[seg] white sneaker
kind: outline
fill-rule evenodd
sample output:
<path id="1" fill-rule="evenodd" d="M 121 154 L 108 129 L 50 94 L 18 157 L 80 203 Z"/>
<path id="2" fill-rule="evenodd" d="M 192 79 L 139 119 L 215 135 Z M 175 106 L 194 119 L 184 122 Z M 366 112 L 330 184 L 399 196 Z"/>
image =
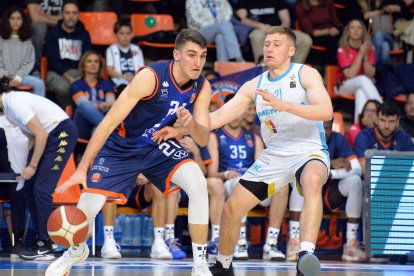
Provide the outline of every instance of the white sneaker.
<path id="1" fill-rule="evenodd" d="M 167 245 L 164 240 L 160 239 L 155 239 L 152 245 L 150 257 L 154 259 L 172 259 L 172 255 Z"/>
<path id="2" fill-rule="evenodd" d="M 290 238 L 287 245 L 286 256 L 286 260 L 289 261 L 297 261 L 297 253 L 299 253 L 300 249 L 300 240 L 295 238 Z"/>
<path id="3" fill-rule="evenodd" d="M 62 256 L 52 263 L 50 264 L 45 273 L 45 276 L 61 276 L 68 275 L 72 266 L 84 260 L 86 260 L 89 254 L 89 250 L 88 246 L 84 243 L 80 244 L 82 245 L 71 247 L 66 251 L 64 252 Z"/>
<path id="4" fill-rule="evenodd" d="M 235 258 L 233 259 L 243 260 L 247 260 L 248 258 L 248 247 L 247 242 L 244 238 L 244 240 L 239 240 L 236 245 L 235 248 L 233 257 Z"/>
<path id="5" fill-rule="evenodd" d="M 270 244 L 266 243 L 263 248 L 263 260 L 280 261 L 286 260 L 284 259 L 286 258 L 285 256 L 282 252 L 277 249 L 277 245 L 275 244 Z"/>
<path id="6" fill-rule="evenodd" d="M 192 269 L 192 276 L 210 276 L 212 275 L 209 269 L 207 262 L 198 262 L 200 263 L 195 263 Z"/>
<path id="7" fill-rule="evenodd" d="M 104 241 L 104 244 L 101 250 L 101 257 L 105 259 L 117 259 L 122 257 L 120 251 L 120 246 L 116 243 L 114 239 L 108 239 Z"/>

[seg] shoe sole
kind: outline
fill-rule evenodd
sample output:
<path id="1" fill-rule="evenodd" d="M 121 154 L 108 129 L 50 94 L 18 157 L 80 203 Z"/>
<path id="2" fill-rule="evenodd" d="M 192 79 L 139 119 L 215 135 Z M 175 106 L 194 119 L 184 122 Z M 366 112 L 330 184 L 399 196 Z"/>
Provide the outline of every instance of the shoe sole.
<path id="1" fill-rule="evenodd" d="M 117 259 L 122 258 L 122 255 L 118 252 L 114 253 L 112 255 L 108 254 L 109 255 L 103 254 L 101 252 L 101 258 L 106 259 Z"/>
<path id="2" fill-rule="evenodd" d="M 299 260 L 298 264 L 298 268 L 304 275 L 305 276 L 315 276 L 320 270 L 320 264 L 318 259 L 315 255 L 311 254 L 307 254 L 302 256 Z"/>
<path id="3" fill-rule="evenodd" d="M 263 257 L 263 260 L 268 261 L 284 261 L 287 259 L 283 257 L 278 257 L 268 258 Z"/>
<path id="4" fill-rule="evenodd" d="M 248 257 L 232 257 L 236 260 L 248 260 Z"/>
<path id="5" fill-rule="evenodd" d="M 150 254 L 150 256 L 152 259 L 167 260 L 171 260 L 172 258 L 172 256 L 157 256 Z"/>

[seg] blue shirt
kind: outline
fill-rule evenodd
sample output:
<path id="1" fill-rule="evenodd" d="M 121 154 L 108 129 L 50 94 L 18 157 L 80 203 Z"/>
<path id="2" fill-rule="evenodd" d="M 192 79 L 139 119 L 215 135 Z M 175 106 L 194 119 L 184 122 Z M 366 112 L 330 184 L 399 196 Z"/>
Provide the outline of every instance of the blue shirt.
<path id="1" fill-rule="evenodd" d="M 244 129 L 243 129 L 238 137 L 233 136 L 227 132 L 222 128 L 215 131 L 215 134 L 217 139 L 219 155 L 219 166 L 218 171 L 221 172 L 225 171 L 230 170 L 236 171 L 242 174 L 254 163 L 255 153 L 255 137 L 253 133 Z"/>
<path id="2" fill-rule="evenodd" d="M 332 160 L 339 158 L 345 158 L 349 160 L 354 158 L 356 156 L 355 155 L 345 137 L 339 133 L 333 131 L 329 141 L 328 142 L 328 149 L 331 161 Z"/>
<path id="3" fill-rule="evenodd" d="M 115 97 L 114 88 L 110 81 L 101 79 L 100 78 L 94 88 L 89 86 L 84 79 L 79 79 L 71 84 L 70 90 L 73 103 L 79 96 L 84 96 L 88 98 L 90 102 L 97 104 L 105 102 L 105 96 L 110 96 Z M 73 108 L 73 112 L 75 112 L 76 106 L 74 103 L 72 107 Z"/>
<path id="4" fill-rule="evenodd" d="M 355 152 L 360 159 L 365 157 L 364 152 L 369 149 L 381 150 L 404 151 L 414 151 L 414 145 L 409 135 L 402 131 L 396 130 L 392 136 L 391 141 L 385 144 L 379 137 L 377 128 L 371 128 L 363 130 L 357 135 L 355 143 Z"/>
<path id="5" fill-rule="evenodd" d="M 176 111 L 178 107 L 183 106 L 192 112 L 194 102 L 202 90 L 206 80 L 201 76 L 195 80 L 190 80 L 183 88 L 178 86 L 172 74 L 172 70 L 174 61 L 172 61 L 156 62 L 142 68 L 148 68 L 155 74 L 157 83 L 154 92 L 150 95 L 140 100 L 125 119 L 111 135 L 109 139 L 114 143 L 122 147 L 144 148 L 150 145 L 157 146 L 157 144 L 151 140 L 152 134 L 165 126 L 174 124 L 176 117 Z"/>

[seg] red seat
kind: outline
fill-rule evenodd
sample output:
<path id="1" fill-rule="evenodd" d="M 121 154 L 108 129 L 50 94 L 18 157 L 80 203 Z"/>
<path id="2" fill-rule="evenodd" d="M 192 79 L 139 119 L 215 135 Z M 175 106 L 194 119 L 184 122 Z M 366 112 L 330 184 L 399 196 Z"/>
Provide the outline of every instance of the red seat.
<path id="1" fill-rule="evenodd" d="M 80 19 L 83 23 L 85 25 L 85 29 L 89 32 L 91 39 L 91 43 L 94 45 L 110 45 L 116 42 L 116 37 L 114 33 L 114 26 L 117 21 L 117 15 L 113 12 L 80 12 Z"/>

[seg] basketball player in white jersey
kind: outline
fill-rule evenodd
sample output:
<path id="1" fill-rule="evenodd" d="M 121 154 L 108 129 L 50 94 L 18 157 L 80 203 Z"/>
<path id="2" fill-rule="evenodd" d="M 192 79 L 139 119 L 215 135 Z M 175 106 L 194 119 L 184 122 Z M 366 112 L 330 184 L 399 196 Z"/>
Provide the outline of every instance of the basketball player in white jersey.
<path id="1" fill-rule="evenodd" d="M 216 264 L 210 268 L 213 275 L 235 275 L 231 264 L 233 250 L 238 238 L 241 218 L 251 209 L 261 201 L 271 196 L 291 181 L 295 181 L 304 198 L 303 210 L 300 217 L 301 233 L 300 250 L 297 267 L 298 275 L 316 275 L 321 268 L 317 257 L 313 254 L 322 217 L 322 186 L 327 180 L 329 169 L 329 160 L 322 121 L 332 119 L 332 104 L 319 73 L 309 66 L 291 63 L 291 59 L 295 52 L 295 34 L 289 29 L 278 25 L 267 29 L 263 51 L 264 61 L 269 70 L 243 85 L 232 100 L 210 115 L 211 121 L 211 129 L 216 129 L 243 115 L 251 102 L 255 103 L 258 116 L 261 122 L 261 132 L 266 148 L 255 162 L 243 176 L 225 205 L 221 222 L 219 242 L 219 252 Z M 154 139 L 166 138 L 179 134 L 183 129 L 167 129 L 155 135 Z"/>

